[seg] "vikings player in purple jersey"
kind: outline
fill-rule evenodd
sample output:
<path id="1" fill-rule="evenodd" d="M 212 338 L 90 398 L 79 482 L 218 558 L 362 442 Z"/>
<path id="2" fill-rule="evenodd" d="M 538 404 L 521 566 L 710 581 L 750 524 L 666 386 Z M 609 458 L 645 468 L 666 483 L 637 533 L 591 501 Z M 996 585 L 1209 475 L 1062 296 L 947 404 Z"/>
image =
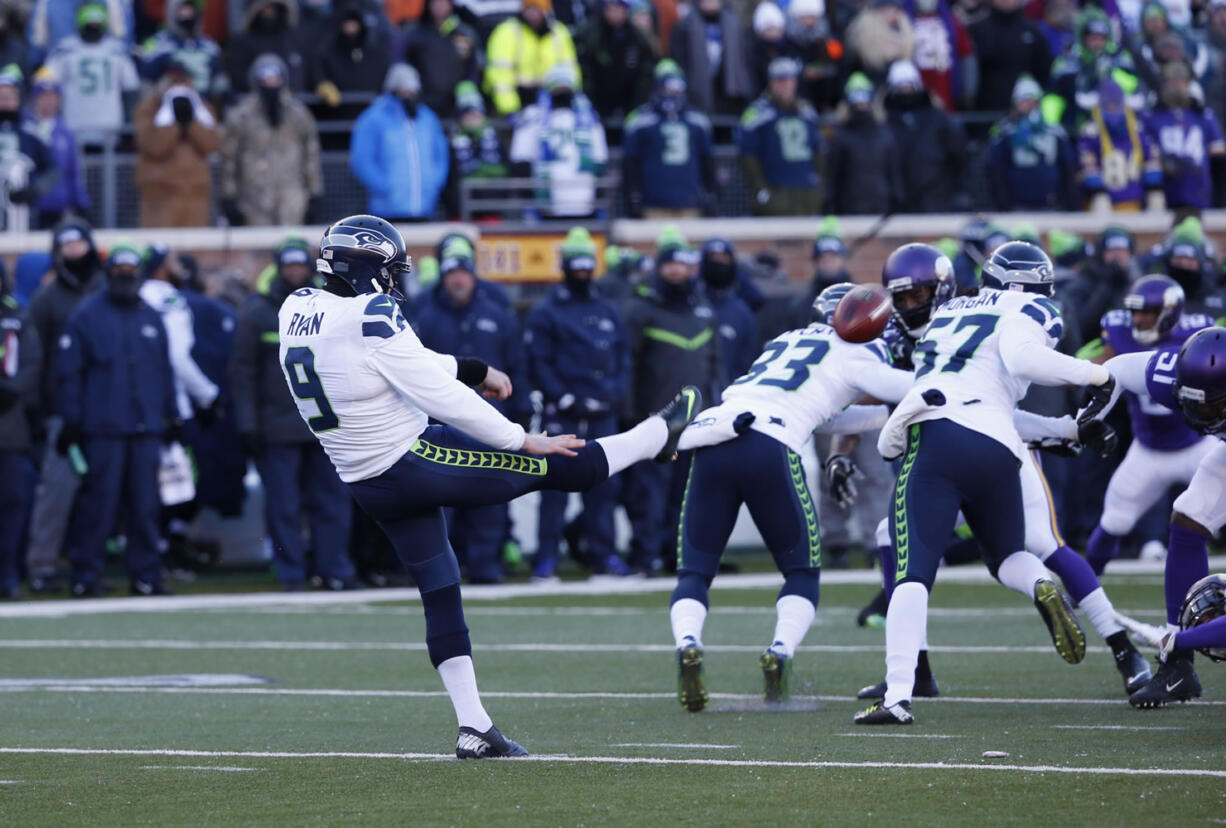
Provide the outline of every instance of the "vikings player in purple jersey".
<path id="1" fill-rule="evenodd" d="M 1128 393 L 1126 399 L 1135 438 L 1109 482 L 1099 523 L 1088 541 L 1086 555 L 1096 574 L 1101 574 L 1107 563 L 1119 554 L 1121 538 L 1132 530 L 1140 516 L 1153 506 L 1173 484 L 1187 485 L 1204 455 L 1211 449 L 1214 442 L 1193 430 L 1176 411 L 1155 401 L 1144 389 L 1139 393 Z M 1167 276 L 1149 275 L 1135 281 L 1124 299 L 1124 309 L 1111 311 L 1102 318 L 1104 351 L 1096 361 L 1103 362 L 1118 354 L 1145 352 L 1158 348 L 1177 348 L 1194 333 L 1213 324 L 1206 315 L 1184 313 L 1185 293 L 1176 281 Z"/>
<path id="2" fill-rule="evenodd" d="M 1194 333 L 1178 351 L 1170 347 L 1151 354 L 1125 354 L 1106 363 L 1121 387 L 1133 393 L 1147 393 L 1158 403 L 1181 413 L 1188 426 L 1215 438 L 1188 485 L 1174 502 L 1165 570 L 1165 592 L 1168 632 L 1176 634 L 1163 642 L 1159 667 L 1152 680 L 1130 697 L 1130 703 L 1137 708 L 1162 707 L 1172 701 L 1186 701 L 1201 695 L 1201 686 L 1193 665 L 1192 649 L 1226 647 L 1226 630 L 1221 622 L 1210 623 L 1218 614 L 1200 609 L 1188 615 L 1188 603 L 1204 585 L 1208 570 L 1207 540 L 1226 525 L 1226 444 L 1220 441 L 1226 439 L 1226 328 L 1212 327 Z"/>

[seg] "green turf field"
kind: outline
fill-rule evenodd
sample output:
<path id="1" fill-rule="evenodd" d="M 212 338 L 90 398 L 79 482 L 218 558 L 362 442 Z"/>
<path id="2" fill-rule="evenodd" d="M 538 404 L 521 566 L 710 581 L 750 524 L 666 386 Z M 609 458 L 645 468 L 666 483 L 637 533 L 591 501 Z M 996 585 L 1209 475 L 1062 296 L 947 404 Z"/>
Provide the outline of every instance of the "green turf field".
<path id="1" fill-rule="evenodd" d="M 1158 712 L 1129 709 L 1106 647 L 1092 634 L 1086 663 L 1069 667 L 1052 650 L 1038 616 L 1026 601 L 994 584 L 938 584 L 929 627 L 934 666 L 946 698 L 916 701 L 917 726 L 885 729 L 853 726 L 854 691 L 882 676 L 882 632 L 855 628 L 854 612 L 875 590 L 870 584 L 837 584 L 824 582 L 821 609 L 792 674 L 795 700 L 783 711 L 762 705 L 757 657 L 773 631 L 773 589 L 716 589 L 705 636 L 711 708 L 697 715 L 678 706 L 666 592 L 574 596 L 538 594 L 484 601 L 469 592 L 468 613 L 486 705 L 501 728 L 533 752 L 535 759 L 461 763 L 454 759 L 455 718 L 424 652 L 421 612 L 414 603 L 361 603 L 95 613 L 1 619 L 0 818 L 4 825 L 264 824 L 537 825 L 1202 824 L 1226 822 L 1226 666 L 1198 659 L 1206 700 Z M 1161 620 L 1161 575 L 1110 577 L 1106 583 L 1119 609 L 1152 624 Z M 982 759 L 984 750 L 1007 751 L 1008 759 Z M 47 616 L 58 605 L 36 602 Z"/>

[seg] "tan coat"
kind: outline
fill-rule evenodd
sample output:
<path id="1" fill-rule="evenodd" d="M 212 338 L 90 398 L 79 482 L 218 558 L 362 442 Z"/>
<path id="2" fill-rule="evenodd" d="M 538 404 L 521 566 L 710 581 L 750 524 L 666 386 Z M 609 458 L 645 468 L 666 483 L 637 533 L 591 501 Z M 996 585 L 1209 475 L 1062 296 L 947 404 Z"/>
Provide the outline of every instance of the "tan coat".
<path id="1" fill-rule="evenodd" d="M 249 94 L 230 110 L 226 119 L 223 141 L 220 185 L 222 199 L 235 199 L 248 225 L 297 225 L 304 221 L 310 197 L 322 194 L 323 189 L 320 144 L 314 120 L 305 106 L 284 92 L 281 123 L 274 129 L 266 117 L 257 94 Z"/>
<path id="2" fill-rule="evenodd" d="M 209 225 L 212 213 L 211 180 L 208 157 L 220 148 L 221 138 L 217 126 L 208 127 L 194 120 L 185 131 L 178 123 L 162 127 L 154 125 L 155 116 L 161 104 L 166 84 L 161 84 L 153 89 L 138 105 L 133 115 L 137 156 L 135 174 L 140 196 L 141 226 L 146 227 L 196 227 Z"/>

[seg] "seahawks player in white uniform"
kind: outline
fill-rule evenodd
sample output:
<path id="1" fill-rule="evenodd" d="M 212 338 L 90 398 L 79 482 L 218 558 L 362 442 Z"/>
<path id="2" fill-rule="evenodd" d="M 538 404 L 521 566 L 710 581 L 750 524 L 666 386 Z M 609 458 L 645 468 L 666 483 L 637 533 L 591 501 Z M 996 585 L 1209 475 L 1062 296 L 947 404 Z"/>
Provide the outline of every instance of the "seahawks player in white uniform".
<path id="1" fill-rule="evenodd" d="M 1061 656 L 1070 663 L 1081 662 L 1085 653 L 1085 637 L 1068 601 L 1037 557 L 1026 552 L 1020 469 L 1027 450 L 1013 423 L 1015 409 L 1030 382 L 1094 386 L 1095 392 L 1086 419 L 1109 402 L 1114 383 L 1108 370 L 1058 353 L 1050 348 L 1060 335 L 1060 310 L 1042 295 L 1051 291 L 1052 265 L 1040 249 L 1025 243 L 1010 243 L 998 250 L 985 268 L 985 288 L 976 296 L 956 297 L 935 311 L 916 350 L 916 383 L 883 428 L 877 447 L 887 459 L 906 454 L 896 487 L 891 524 L 895 562 L 895 584 L 886 619 L 886 691 L 884 699 L 856 716 L 860 724 L 909 724 L 914 721 L 910 706 L 918 652 L 925 637 L 928 597 L 940 560 L 961 510 L 980 545 L 991 570 L 1003 584 L 1033 599 Z"/>
<path id="2" fill-rule="evenodd" d="M 425 617 L 427 650 L 455 707 L 459 728 L 456 752 L 461 759 L 527 755 L 523 748 L 497 731 L 479 698 L 461 601 L 459 569 L 448 540 L 442 507 L 497 504 L 536 489 L 585 490 L 641 459 L 671 460 L 683 429 L 702 405 L 698 391 L 688 386 L 661 412 L 623 433 L 587 443 L 570 435 L 526 434 L 523 428 L 507 420 L 467 386 L 476 386 L 488 396 L 504 399 L 512 392 L 508 376 L 483 362 L 436 353 L 424 347 L 404 320 L 392 291 L 410 267 L 403 239 L 391 224 L 374 216 L 352 216 L 328 227 L 321 242 L 318 269 L 324 280 L 324 289 L 304 288 L 287 297 L 279 312 L 280 353 L 284 374 L 303 418 L 314 432 L 355 500 L 381 527 L 420 590 Z"/>

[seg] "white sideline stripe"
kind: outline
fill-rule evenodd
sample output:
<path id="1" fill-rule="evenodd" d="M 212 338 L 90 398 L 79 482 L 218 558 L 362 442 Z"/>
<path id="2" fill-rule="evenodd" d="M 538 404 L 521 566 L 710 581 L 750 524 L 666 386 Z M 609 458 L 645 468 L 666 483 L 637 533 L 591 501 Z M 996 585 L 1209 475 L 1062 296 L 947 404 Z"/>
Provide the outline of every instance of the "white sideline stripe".
<path id="1" fill-rule="evenodd" d="M 708 744 L 696 743 L 619 743 L 611 745 L 613 747 L 639 747 L 662 748 L 689 749 L 711 749 L 720 750 L 739 749 L 739 745 Z"/>
<path id="2" fill-rule="evenodd" d="M 1052 729 L 1085 730 L 1124 731 L 1181 731 L 1187 729 L 1183 727 L 1169 726 L 1136 726 L 1114 725 L 1052 725 Z"/>
<path id="3" fill-rule="evenodd" d="M 399 651 L 418 652 L 427 650 L 425 642 L 274 641 L 199 641 L 160 639 L 0 639 L 0 649 L 181 650 L 193 651 L 199 650 L 364 651 Z M 675 653 L 675 646 L 671 644 L 574 643 L 500 643 L 475 645 L 478 652 L 517 652 L 586 654 L 594 652 L 609 653 Z M 930 653 L 982 654 L 1053 653 L 1053 648 L 1048 645 L 1005 646 L 1001 645 L 929 646 Z M 825 653 L 876 653 L 885 649 L 882 644 L 872 645 L 804 645 L 798 649 L 802 652 Z M 761 645 L 704 645 L 704 651 L 716 653 L 756 653 L 761 651 Z M 1087 647 L 1087 653 L 1107 653 L 1108 647 Z"/>
<path id="4" fill-rule="evenodd" d="M 1226 771 L 1201 768 L 1080 767 L 1076 766 L 915 762 L 886 762 L 743 760 L 724 759 L 553 755 L 545 754 L 507 761 L 550 763 L 666 765 L 733 767 L 827 768 L 857 769 L 862 768 L 936 770 L 977 770 L 1102 775 L 1198 777 L 1226 778 Z M 329 759 L 454 760 L 454 754 L 326 751 L 315 752 L 267 751 L 216 751 L 173 749 L 124 749 L 0 747 L 0 754 L 52 755 L 167 756 L 270 759 Z"/>
<path id="5" fill-rule="evenodd" d="M 203 771 L 232 772 L 247 772 L 264 770 L 261 768 L 246 767 L 234 766 L 209 766 L 175 765 L 168 766 L 160 765 L 140 766 L 140 770 L 180 770 Z"/>
<path id="6" fill-rule="evenodd" d="M 964 735 L 952 734 L 924 734 L 902 733 L 878 733 L 861 731 L 836 734 L 841 737 L 862 738 L 907 738 L 930 739 L 951 739 L 964 738 Z"/>
<path id="7" fill-rule="evenodd" d="M 0 618 L 40 618 L 126 612 L 172 612 L 207 609 L 283 606 L 325 606 L 396 602 L 420 602 L 416 587 L 339 592 L 277 593 L 99 598 L 17 602 L 0 606 Z M 663 593 L 671 592 L 675 585 L 672 578 L 635 579 L 601 578 L 597 580 L 539 584 L 465 585 L 463 591 L 466 601 L 474 601 L 546 596 L 595 596 Z M 713 591 L 779 587 L 783 578 L 776 573 L 721 575 L 714 580 Z M 943 567 L 939 579 L 944 583 L 985 584 L 995 583 L 984 566 Z M 880 574 L 873 570 L 838 570 L 822 573 L 823 585 L 864 585 L 880 583 Z M 1115 561 L 1111 568 L 1111 576 L 1162 576 L 1165 564 L 1139 561 Z M 1209 558 L 1210 570 L 1226 569 L 1226 555 Z"/>
<path id="8" fill-rule="evenodd" d="M 447 692 L 440 690 L 428 691 L 372 689 L 368 690 L 313 688 L 242 687 L 238 688 L 155 686 L 140 687 L 115 685 L 95 686 L 73 684 L 57 685 L 49 678 L 45 685 L 0 687 L 0 693 L 47 692 L 76 693 L 133 693 L 231 695 L 248 695 L 395 698 L 447 698 Z M 483 698 L 549 700 L 676 700 L 676 692 L 610 692 L 588 691 L 565 692 L 543 691 L 482 691 Z M 1124 703 L 1124 697 L 1102 698 L 1028 698 L 939 696 L 920 700 L 922 704 L 938 703 L 1070 705 L 1092 705 L 1118 707 Z M 793 695 L 792 700 L 799 701 L 845 702 L 864 703 L 863 699 L 848 695 Z M 760 694 L 709 693 L 712 700 L 741 702 L 762 701 Z M 1199 699 L 1189 703 L 1198 706 L 1226 706 L 1226 701 Z"/>

